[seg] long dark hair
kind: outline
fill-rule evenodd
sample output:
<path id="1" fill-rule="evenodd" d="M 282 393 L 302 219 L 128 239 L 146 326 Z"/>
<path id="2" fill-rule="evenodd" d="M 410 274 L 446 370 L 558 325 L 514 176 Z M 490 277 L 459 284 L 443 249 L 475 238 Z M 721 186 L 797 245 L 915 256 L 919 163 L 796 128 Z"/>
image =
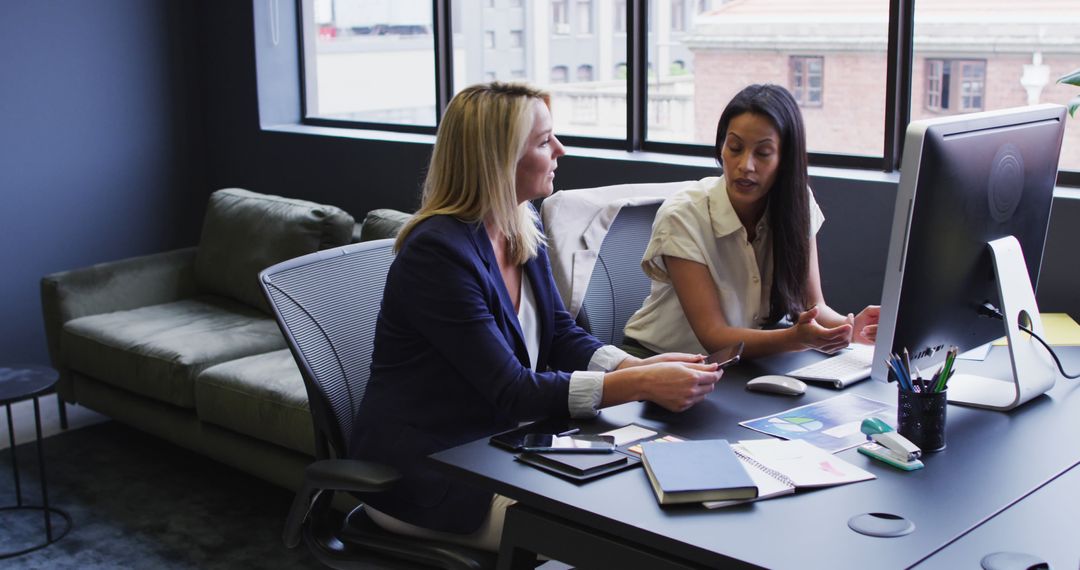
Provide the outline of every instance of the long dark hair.
<path id="1" fill-rule="evenodd" d="M 769 118 L 780 136 L 780 163 L 774 183 L 768 194 L 768 222 L 772 237 L 774 274 L 770 299 L 770 322 L 778 321 L 786 315 L 794 320 L 799 312 L 805 310 L 807 281 L 809 272 L 810 238 L 809 199 L 805 130 L 800 110 L 792 95 L 783 87 L 771 84 L 756 84 L 744 88 L 729 102 L 718 122 L 714 154 L 723 169 L 722 152 L 730 122 L 739 115 L 750 113 Z"/>

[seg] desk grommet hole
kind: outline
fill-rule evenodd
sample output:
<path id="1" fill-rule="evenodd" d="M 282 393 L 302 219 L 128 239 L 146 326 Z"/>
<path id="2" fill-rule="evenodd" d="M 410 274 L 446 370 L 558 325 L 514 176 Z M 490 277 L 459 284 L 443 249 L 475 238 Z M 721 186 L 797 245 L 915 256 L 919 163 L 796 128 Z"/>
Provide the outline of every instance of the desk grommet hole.
<path id="1" fill-rule="evenodd" d="M 904 536 L 912 533 L 915 529 L 914 523 L 901 516 L 889 513 L 874 512 L 858 514 L 850 518 L 847 524 L 853 531 L 869 536 L 890 538 Z"/>

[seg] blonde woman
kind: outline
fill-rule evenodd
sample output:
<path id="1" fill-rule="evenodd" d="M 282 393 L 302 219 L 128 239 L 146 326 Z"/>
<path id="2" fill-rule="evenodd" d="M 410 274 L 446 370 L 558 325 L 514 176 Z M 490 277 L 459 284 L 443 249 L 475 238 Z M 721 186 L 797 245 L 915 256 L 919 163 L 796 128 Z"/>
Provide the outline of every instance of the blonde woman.
<path id="1" fill-rule="evenodd" d="M 427 455 L 513 427 L 521 421 L 545 417 L 590 417 L 601 407 L 645 399 L 672 410 L 684 410 L 705 398 L 723 372 L 694 354 L 664 354 L 643 361 L 602 343 L 575 325 L 557 294 L 535 211 L 528 201 L 550 195 L 562 145 L 553 134 L 547 94 L 523 85 L 492 83 L 466 88 L 450 102 L 439 129 L 419 210 L 397 239 L 397 256 L 389 272 L 376 331 L 371 378 L 350 445 L 351 457 L 385 462 L 399 469 L 404 477 L 390 492 L 369 497 L 369 514 L 376 523 L 393 532 L 432 537 L 497 551 L 507 499 L 449 479 L 426 464 Z"/>

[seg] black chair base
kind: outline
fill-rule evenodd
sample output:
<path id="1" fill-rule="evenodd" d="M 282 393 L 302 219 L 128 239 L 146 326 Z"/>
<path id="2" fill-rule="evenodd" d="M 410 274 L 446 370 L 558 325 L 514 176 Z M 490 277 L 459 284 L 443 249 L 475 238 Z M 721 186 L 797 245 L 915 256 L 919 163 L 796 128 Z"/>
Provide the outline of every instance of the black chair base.
<path id="1" fill-rule="evenodd" d="M 344 570 L 375 568 L 402 570 L 441 568 L 449 570 L 483 570 L 496 568 L 497 554 L 454 544 L 425 540 L 420 542 L 416 538 L 394 534 L 379 527 L 359 507 L 346 517 L 337 514 L 323 518 L 322 522 L 308 521 L 304 528 L 304 541 L 321 563 L 329 567 Z"/>

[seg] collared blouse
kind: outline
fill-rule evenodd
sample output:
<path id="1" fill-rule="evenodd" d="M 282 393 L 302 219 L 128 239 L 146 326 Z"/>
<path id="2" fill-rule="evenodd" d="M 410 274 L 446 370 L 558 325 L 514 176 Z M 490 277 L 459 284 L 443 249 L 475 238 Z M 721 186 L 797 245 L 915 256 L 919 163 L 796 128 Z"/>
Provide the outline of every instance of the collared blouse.
<path id="1" fill-rule="evenodd" d="M 642 307 L 629 319 L 624 333 L 654 352 L 705 353 L 682 309 L 663 260 L 664 255 L 700 263 L 707 267 L 719 295 L 724 316 L 730 326 L 740 328 L 760 328 L 770 313 L 770 294 L 773 277 L 772 239 L 765 214 L 759 222 L 754 240 L 748 242 L 748 234 L 733 209 L 722 176 L 704 178 L 665 200 L 654 221 L 650 241 L 642 260 L 642 268 L 652 281 L 651 290 Z M 825 218 L 808 188 L 811 226 L 811 237 L 815 236 Z"/>

